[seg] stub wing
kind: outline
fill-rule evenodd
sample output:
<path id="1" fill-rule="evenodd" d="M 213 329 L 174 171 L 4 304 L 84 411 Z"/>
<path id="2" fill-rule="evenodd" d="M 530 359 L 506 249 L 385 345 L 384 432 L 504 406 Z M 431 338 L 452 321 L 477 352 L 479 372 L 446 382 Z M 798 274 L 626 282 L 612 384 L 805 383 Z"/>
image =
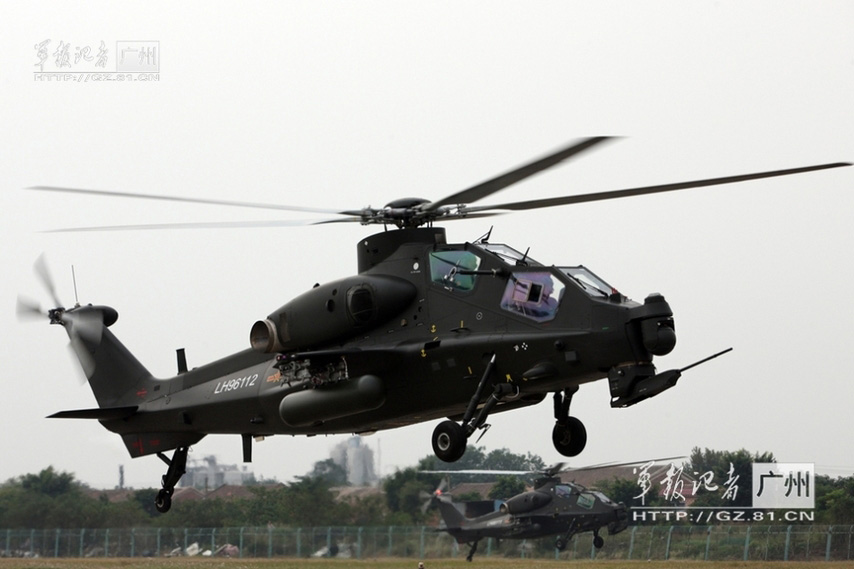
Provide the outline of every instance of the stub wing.
<path id="1" fill-rule="evenodd" d="M 138 410 L 138 406 L 123 406 L 121 407 L 113 407 L 71 410 L 60 411 L 49 416 L 46 418 L 79 419 L 113 420 L 130 418 Z"/>

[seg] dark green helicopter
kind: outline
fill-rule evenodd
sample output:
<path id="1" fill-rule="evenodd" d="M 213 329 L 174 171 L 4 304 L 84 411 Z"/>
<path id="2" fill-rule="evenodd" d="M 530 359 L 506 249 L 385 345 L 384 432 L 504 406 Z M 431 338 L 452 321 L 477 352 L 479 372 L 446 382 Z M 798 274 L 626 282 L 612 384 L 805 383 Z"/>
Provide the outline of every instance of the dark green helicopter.
<path id="1" fill-rule="evenodd" d="M 652 357 L 670 353 L 676 342 L 673 314 L 663 295 L 651 294 L 640 304 L 629 299 L 585 267 L 545 265 L 507 245 L 489 242 L 489 234 L 471 243 L 451 244 L 435 222 L 775 177 L 849 165 L 838 163 L 588 194 L 478 206 L 468 205 L 605 142 L 609 137 L 586 138 L 497 177 L 439 200 L 399 199 L 380 209 L 335 210 L 40 186 L 36 190 L 329 213 L 339 217 L 315 223 L 348 222 L 384 225 L 386 230 L 363 239 L 357 244 L 358 274 L 313 287 L 251 326 L 249 348 L 190 371 L 180 349 L 175 377 L 156 379 L 109 330 L 119 316 L 112 307 L 85 305 L 63 308 L 43 266 L 39 269 L 56 306 L 45 312 L 52 324 L 63 325 L 97 400 L 98 408 L 58 412 L 50 417 L 94 419 L 122 437 L 132 457 L 156 454 L 168 465 L 156 503 L 158 511 L 168 511 L 173 491 L 185 470 L 188 448 L 209 434 L 236 434 L 242 436 L 244 461 L 251 461 L 251 440 L 276 434 L 303 435 L 374 432 L 444 418 L 435 428 L 431 442 L 438 458 L 451 463 L 463 456 L 469 436 L 486 428 L 489 414 L 537 404 L 552 393 L 555 422 L 552 437 L 558 453 L 575 457 L 586 445 L 586 429 L 569 411 L 572 397 L 582 383 L 608 378 L 613 408 L 630 406 L 672 387 L 686 368 L 657 373 Z M 60 231 L 215 227 L 219 224 L 186 224 L 81 228 Z M 46 314 L 35 303 L 19 301 L 19 314 Z M 296 225 L 291 220 L 265 225 Z M 245 222 L 249 228 L 266 222 Z M 175 449 L 171 459 L 163 453 Z"/>
<path id="2" fill-rule="evenodd" d="M 599 534 L 600 529 L 606 528 L 609 535 L 614 535 L 628 528 L 628 510 L 624 504 L 614 502 L 603 493 L 571 482 L 564 482 L 559 476 L 564 463 L 558 463 L 543 471 L 535 481 L 532 489 L 516 495 L 506 500 L 485 500 L 454 502 L 451 496 L 443 492 L 444 481 L 424 505 L 437 504 L 443 521 L 438 530 L 448 532 L 459 543 L 471 546 L 466 559 L 471 562 L 482 538 L 509 539 L 528 539 L 557 535 L 554 546 L 562 552 L 575 534 L 586 532 L 594 532 L 593 545 L 599 550 L 604 544 L 604 540 Z M 445 474 L 486 473 L 490 471 L 426 471 Z M 530 474 L 518 471 L 512 471 L 507 474 Z"/>

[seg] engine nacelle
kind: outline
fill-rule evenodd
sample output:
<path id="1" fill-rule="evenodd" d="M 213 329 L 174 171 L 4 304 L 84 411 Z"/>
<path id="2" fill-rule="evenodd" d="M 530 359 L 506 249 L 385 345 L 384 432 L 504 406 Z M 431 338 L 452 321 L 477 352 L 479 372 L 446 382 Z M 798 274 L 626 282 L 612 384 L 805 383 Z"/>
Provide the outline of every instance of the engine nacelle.
<path id="1" fill-rule="evenodd" d="M 513 497 L 505 502 L 502 506 L 502 510 L 514 515 L 531 511 L 542 507 L 548 504 L 552 499 L 552 494 L 536 490 L 523 493 Z"/>
<path id="2" fill-rule="evenodd" d="M 308 347 L 348 338 L 381 324 L 403 311 L 416 297 L 417 289 L 411 282 L 393 276 L 359 275 L 318 286 L 289 302 L 263 320 L 256 322 L 250 331 L 250 342 L 253 349 L 262 352 L 271 353 Z"/>

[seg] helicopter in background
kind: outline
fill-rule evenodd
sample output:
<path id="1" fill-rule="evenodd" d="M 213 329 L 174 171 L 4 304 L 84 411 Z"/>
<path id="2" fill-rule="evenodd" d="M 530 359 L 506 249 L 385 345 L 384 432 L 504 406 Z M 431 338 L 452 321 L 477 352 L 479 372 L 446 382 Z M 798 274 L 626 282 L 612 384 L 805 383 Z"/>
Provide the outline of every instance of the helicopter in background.
<path id="1" fill-rule="evenodd" d="M 155 503 L 159 512 L 169 511 L 173 490 L 185 471 L 188 448 L 210 434 L 241 435 L 244 461 L 252 461 L 252 440 L 275 435 L 361 434 L 441 419 L 431 436 L 435 456 L 448 463 L 460 459 L 472 434 L 487 429 L 490 414 L 534 405 L 552 395 L 555 424 L 551 432 L 555 448 L 562 456 L 576 456 L 585 448 L 587 436 L 583 423 L 569 412 L 573 395 L 581 384 L 607 378 L 613 407 L 628 407 L 673 387 L 685 370 L 724 352 L 683 368 L 658 372 L 652 359 L 672 352 L 676 342 L 674 314 L 662 294 L 649 294 L 641 304 L 631 300 L 586 267 L 542 263 L 508 245 L 489 242 L 490 234 L 470 243 L 449 243 L 439 222 L 753 180 L 848 166 L 838 163 L 596 193 L 478 206 L 469 205 L 608 141 L 609 137 L 586 138 L 506 173 L 436 201 L 412 198 L 398 199 L 381 208 L 337 210 L 43 186 L 31 190 L 326 213 L 337 217 L 316 223 L 348 222 L 384 226 L 385 230 L 360 240 L 357 245 L 358 274 L 311 288 L 250 326 L 248 348 L 190 371 L 182 349 L 178 351 L 176 376 L 156 379 L 110 331 L 119 314 L 112 307 L 80 304 L 64 308 L 42 260 L 35 266 L 55 305 L 46 311 L 36 303 L 19 299 L 19 316 L 38 315 L 65 329 L 99 407 L 57 412 L 52 418 L 94 419 L 121 436 L 132 458 L 156 454 L 168 467 Z M 96 231 L 214 227 L 219 224 L 175 224 L 78 228 L 59 231 Z M 301 224 L 286 221 L 245 223 L 246 227 Z"/>
<path id="2" fill-rule="evenodd" d="M 563 482 L 558 475 L 562 470 L 564 463 L 559 463 L 544 470 L 531 489 L 504 500 L 485 500 L 454 502 L 452 496 L 443 492 L 447 479 L 429 496 L 424 506 L 437 505 L 443 521 L 437 530 L 447 532 L 461 544 L 466 543 L 470 548 L 466 558 L 470 562 L 477 550 L 479 541 L 484 538 L 507 539 L 529 539 L 556 535 L 555 548 L 562 552 L 575 534 L 593 531 L 593 544 L 598 550 L 604 546 L 604 540 L 598 532 L 605 527 L 609 535 L 614 535 L 628 528 L 628 508 L 623 504 L 614 502 L 603 493 L 571 482 Z M 435 473 L 456 474 L 469 472 L 480 473 L 485 471 L 429 471 Z"/>

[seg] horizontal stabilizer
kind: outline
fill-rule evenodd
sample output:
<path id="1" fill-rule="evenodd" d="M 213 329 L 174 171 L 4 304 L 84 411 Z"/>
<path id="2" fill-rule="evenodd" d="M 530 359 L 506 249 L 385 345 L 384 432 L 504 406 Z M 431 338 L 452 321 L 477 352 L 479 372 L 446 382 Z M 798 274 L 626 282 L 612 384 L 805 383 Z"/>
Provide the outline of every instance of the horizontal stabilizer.
<path id="1" fill-rule="evenodd" d="M 85 419 L 111 420 L 128 418 L 138 411 L 138 406 L 125 406 L 123 407 L 116 407 L 85 409 L 71 410 L 61 411 L 51 415 L 47 418 L 62 418 Z"/>

